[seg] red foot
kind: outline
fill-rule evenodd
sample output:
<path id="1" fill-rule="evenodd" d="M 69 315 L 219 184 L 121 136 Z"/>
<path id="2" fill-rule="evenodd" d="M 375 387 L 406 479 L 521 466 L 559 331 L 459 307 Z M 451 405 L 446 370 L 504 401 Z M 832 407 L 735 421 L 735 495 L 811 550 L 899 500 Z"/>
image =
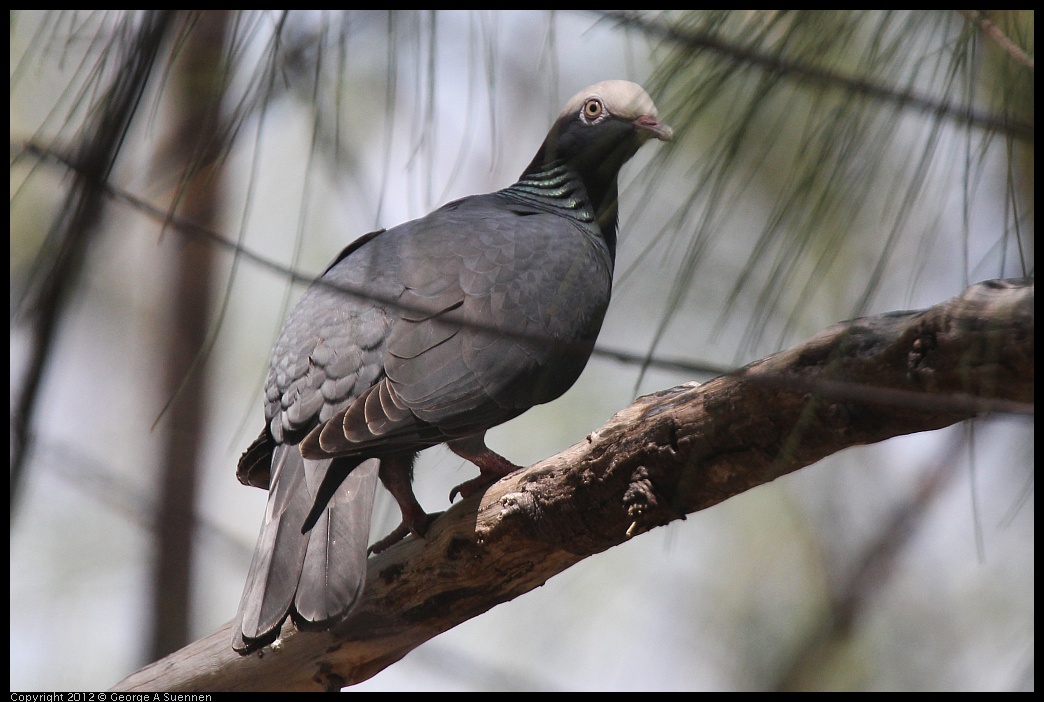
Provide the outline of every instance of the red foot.
<path id="1" fill-rule="evenodd" d="M 498 475 L 491 475 L 487 473 L 480 473 L 480 475 L 458 485 L 451 490 L 449 497 L 451 503 L 458 494 L 465 499 L 481 491 L 498 480 L 502 476 Z"/>
<path id="2" fill-rule="evenodd" d="M 441 512 L 430 514 L 422 513 L 414 518 L 410 525 L 405 520 L 389 534 L 369 547 L 367 551 L 368 555 L 380 553 L 402 540 L 411 533 L 420 539 L 425 537 L 431 525 Z"/>
<path id="3" fill-rule="evenodd" d="M 465 499 L 484 489 L 501 478 L 522 468 L 489 449 L 484 443 L 484 434 L 474 437 L 454 441 L 447 444 L 453 452 L 478 466 L 480 470 L 480 475 L 457 486 L 450 493 L 450 502 L 459 494 Z"/>

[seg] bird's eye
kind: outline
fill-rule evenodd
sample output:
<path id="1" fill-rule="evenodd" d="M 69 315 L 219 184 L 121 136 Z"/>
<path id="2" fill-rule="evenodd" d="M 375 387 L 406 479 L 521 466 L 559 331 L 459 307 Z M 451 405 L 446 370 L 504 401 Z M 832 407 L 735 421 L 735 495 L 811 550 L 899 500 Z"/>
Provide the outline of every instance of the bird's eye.
<path id="1" fill-rule="evenodd" d="M 597 120 L 603 115 L 604 109 L 602 102 L 596 98 L 590 98 L 584 104 L 582 112 L 583 116 L 587 121 L 592 122 Z"/>

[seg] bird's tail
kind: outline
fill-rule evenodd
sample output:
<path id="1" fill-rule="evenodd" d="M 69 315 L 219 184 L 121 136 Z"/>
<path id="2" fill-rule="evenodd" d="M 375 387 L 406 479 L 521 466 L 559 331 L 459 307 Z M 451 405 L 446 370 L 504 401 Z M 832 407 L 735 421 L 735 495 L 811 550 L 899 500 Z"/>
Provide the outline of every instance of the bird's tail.
<path id="1" fill-rule="evenodd" d="M 370 521 L 379 468 L 379 459 L 368 459 L 353 467 L 338 464 L 345 459 L 304 460 L 296 445 L 279 445 L 272 453 L 271 486 L 267 508 L 233 630 L 233 648 L 243 654 L 274 641 L 286 616 L 291 615 L 299 628 L 325 629 L 344 618 L 361 595 L 365 579 Z M 302 530 L 319 494 L 326 473 L 332 470 L 349 473 L 329 498 L 310 531 Z"/>

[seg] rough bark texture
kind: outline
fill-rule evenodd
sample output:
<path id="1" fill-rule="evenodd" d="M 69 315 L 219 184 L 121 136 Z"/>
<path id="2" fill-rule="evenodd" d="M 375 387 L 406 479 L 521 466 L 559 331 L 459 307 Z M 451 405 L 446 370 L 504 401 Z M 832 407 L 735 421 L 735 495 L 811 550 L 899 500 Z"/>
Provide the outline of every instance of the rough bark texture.
<path id="1" fill-rule="evenodd" d="M 427 540 L 410 539 L 370 560 L 365 598 L 347 621 L 330 633 L 300 633 L 287 623 L 278 642 L 244 658 L 231 651 L 229 626 L 133 674 L 116 687 L 121 690 L 186 690 L 334 689 L 369 678 L 437 634 L 536 587 L 581 559 L 812 463 L 846 447 L 943 427 L 988 411 L 1033 412 L 1033 280 L 980 282 L 955 298 L 923 311 L 893 313 L 836 324 L 805 343 L 699 386 L 688 384 L 640 398 L 576 446 L 494 484 L 485 493 L 456 504 L 435 522 Z"/>

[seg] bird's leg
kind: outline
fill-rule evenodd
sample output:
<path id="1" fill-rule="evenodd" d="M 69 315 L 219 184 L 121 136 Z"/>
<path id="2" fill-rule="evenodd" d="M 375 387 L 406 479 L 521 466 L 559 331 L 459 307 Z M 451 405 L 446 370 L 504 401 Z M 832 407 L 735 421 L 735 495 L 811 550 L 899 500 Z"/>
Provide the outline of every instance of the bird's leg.
<path id="1" fill-rule="evenodd" d="M 401 524 L 389 534 L 369 547 L 368 553 L 379 553 L 402 540 L 411 533 L 420 538 L 424 537 L 430 525 L 440 513 L 429 514 L 425 512 L 417 500 L 412 489 L 412 479 L 414 454 L 405 456 L 382 457 L 379 470 L 379 478 L 398 503 L 402 516 Z"/>
<path id="2" fill-rule="evenodd" d="M 447 446 L 457 455 L 475 464 L 480 470 L 480 475 L 459 485 L 450 492 L 450 502 L 458 494 L 466 498 L 487 487 L 501 478 L 522 468 L 522 467 L 512 463 L 487 447 L 484 442 L 484 433 L 474 436 L 447 442 Z"/>

